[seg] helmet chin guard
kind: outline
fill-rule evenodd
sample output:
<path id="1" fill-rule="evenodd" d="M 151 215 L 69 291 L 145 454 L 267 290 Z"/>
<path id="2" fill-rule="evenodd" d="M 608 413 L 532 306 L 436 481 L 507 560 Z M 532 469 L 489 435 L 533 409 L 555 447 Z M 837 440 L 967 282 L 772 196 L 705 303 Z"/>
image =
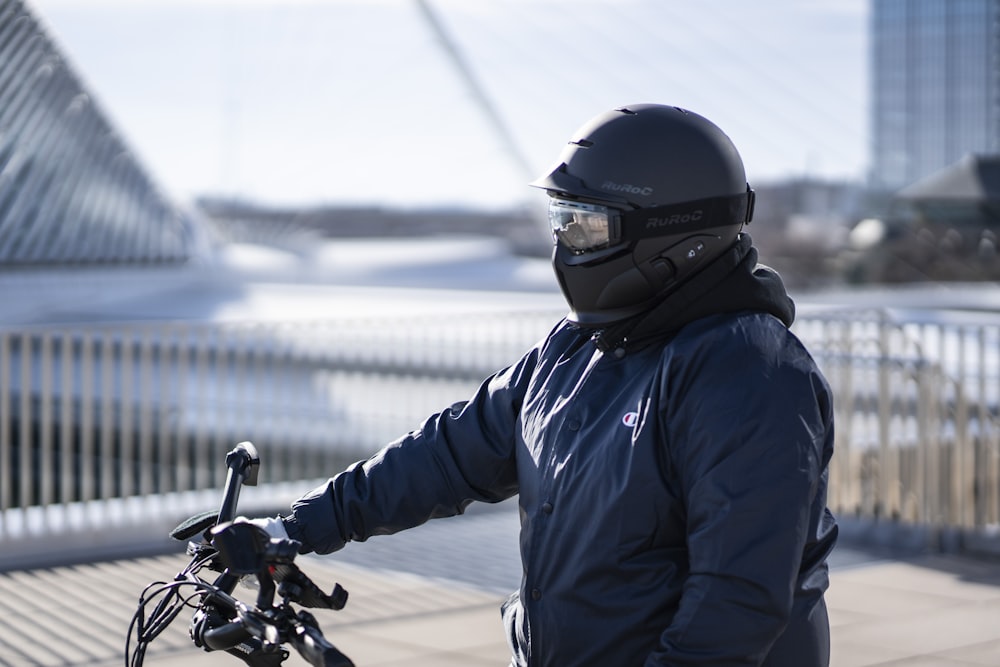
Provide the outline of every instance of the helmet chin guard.
<path id="1" fill-rule="evenodd" d="M 747 183 L 742 161 L 733 143 L 718 127 L 700 115 L 672 106 L 641 104 L 601 114 L 581 127 L 562 153 L 554 169 L 531 184 L 546 190 L 551 197 L 549 216 L 555 243 L 551 259 L 559 284 L 571 310 L 569 319 L 584 326 L 601 327 L 643 312 L 731 246 L 744 225 L 752 219 L 754 194 Z"/>

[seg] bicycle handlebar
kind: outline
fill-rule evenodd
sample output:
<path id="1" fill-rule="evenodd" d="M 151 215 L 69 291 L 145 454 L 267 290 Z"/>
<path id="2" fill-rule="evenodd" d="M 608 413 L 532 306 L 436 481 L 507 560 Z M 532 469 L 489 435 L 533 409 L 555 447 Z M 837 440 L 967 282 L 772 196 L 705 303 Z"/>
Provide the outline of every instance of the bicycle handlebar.
<path id="1" fill-rule="evenodd" d="M 228 470 L 222 505 L 217 514 L 203 513 L 190 518 L 171 532 L 173 538 L 185 540 L 200 532 L 204 536 L 200 543 L 189 542 L 188 551 L 193 560 L 171 583 L 155 582 L 144 591 L 126 639 L 126 664 L 139 667 L 149 644 L 194 597 L 199 597 L 189 631 L 193 642 L 207 651 L 224 651 L 241 659 L 252 667 L 279 667 L 289 654 L 282 644 L 291 644 L 313 667 L 353 667 L 353 663 L 324 637 L 315 618 L 307 611 L 293 609 L 292 603 L 305 607 L 339 610 L 346 604 L 347 593 L 338 583 L 330 594 L 325 593 L 293 562 L 301 545 L 297 541 L 271 539 L 264 530 L 244 519 L 234 518 L 242 485 L 256 485 L 260 461 L 255 447 L 249 442 L 241 442 L 225 457 Z M 259 587 L 256 603 L 252 608 L 231 595 L 240 578 L 249 575 L 256 577 Z M 221 574 L 210 584 L 196 575 L 205 566 Z M 147 619 L 144 612 L 145 606 L 161 593 L 163 597 Z M 184 586 L 196 587 L 196 596 L 182 597 L 177 591 Z M 137 640 L 135 650 L 130 656 L 129 643 L 135 629 Z M 275 594 L 282 599 L 275 603 Z"/>
<path id="2" fill-rule="evenodd" d="M 210 607 L 193 622 L 191 635 L 196 644 L 210 650 L 227 651 L 244 659 L 254 666 L 280 664 L 287 656 L 287 652 L 275 662 L 275 656 L 280 654 L 279 644 L 286 642 L 291 643 L 305 660 L 315 667 L 354 667 L 353 662 L 323 636 L 314 617 L 303 609 L 288 618 L 284 634 L 266 616 L 222 592 L 209 595 Z M 236 612 L 236 620 L 228 620 L 228 616 L 210 605 L 220 605 L 227 610 Z"/>
<path id="3" fill-rule="evenodd" d="M 318 628 L 301 621 L 296 627 L 292 639 L 293 644 L 301 656 L 311 664 L 317 667 L 355 667 L 349 658 L 327 641 Z"/>
<path id="4" fill-rule="evenodd" d="M 229 650 L 251 638 L 251 634 L 246 629 L 241 621 L 230 621 L 214 627 L 208 626 L 199 628 L 196 641 L 211 650 Z"/>

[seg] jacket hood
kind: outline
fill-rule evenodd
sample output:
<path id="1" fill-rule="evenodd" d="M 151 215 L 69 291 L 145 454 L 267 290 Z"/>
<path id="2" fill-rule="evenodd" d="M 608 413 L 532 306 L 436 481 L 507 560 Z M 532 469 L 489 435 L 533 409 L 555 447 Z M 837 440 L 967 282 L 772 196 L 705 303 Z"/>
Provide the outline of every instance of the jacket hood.
<path id="1" fill-rule="evenodd" d="M 605 328 L 594 336 L 597 346 L 604 351 L 645 344 L 672 335 L 689 323 L 705 316 L 742 311 L 770 312 L 788 327 L 794 322 L 795 307 L 778 273 L 769 267 L 758 263 L 758 253 L 749 236 L 743 233 L 730 249 L 646 312 Z"/>

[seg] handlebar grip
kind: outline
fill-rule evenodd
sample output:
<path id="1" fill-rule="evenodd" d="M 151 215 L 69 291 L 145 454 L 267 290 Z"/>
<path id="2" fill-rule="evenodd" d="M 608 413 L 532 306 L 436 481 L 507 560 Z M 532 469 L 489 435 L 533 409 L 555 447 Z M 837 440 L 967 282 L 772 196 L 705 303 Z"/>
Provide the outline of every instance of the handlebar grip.
<path id="1" fill-rule="evenodd" d="M 228 650 L 251 638 L 250 634 L 240 621 L 233 621 L 211 628 L 201 628 L 198 638 L 205 647 L 211 650 Z"/>
<path id="2" fill-rule="evenodd" d="M 325 639 L 319 630 L 309 625 L 300 623 L 296 627 L 295 632 L 291 639 L 295 648 L 306 661 L 315 667 L 355 667 L 353 662 L 345 655 Z"/>

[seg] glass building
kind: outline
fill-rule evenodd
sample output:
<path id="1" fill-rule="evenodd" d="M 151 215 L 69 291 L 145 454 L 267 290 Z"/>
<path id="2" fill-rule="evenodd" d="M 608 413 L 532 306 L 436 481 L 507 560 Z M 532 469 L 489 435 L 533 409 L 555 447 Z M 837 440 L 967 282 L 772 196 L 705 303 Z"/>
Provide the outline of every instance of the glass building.
<path id="1" fill-rule="evenodd" d="M 872 187 L 894 191 L 955 163 L 968 154 L 992 154 L 1000 151 L 1000 0 L 872 0 L 871 24 L 872 88 Z"/>
<path id="2" fill-rule="evenodd" d="M 203 235 L 193 220 L 165 198 L 125 144 L 33 14 L 18 0 L 0 0 L 0 268 L 29 265 L 158 264 L 184 263 L 193 258 L 203 246 Z"/>

